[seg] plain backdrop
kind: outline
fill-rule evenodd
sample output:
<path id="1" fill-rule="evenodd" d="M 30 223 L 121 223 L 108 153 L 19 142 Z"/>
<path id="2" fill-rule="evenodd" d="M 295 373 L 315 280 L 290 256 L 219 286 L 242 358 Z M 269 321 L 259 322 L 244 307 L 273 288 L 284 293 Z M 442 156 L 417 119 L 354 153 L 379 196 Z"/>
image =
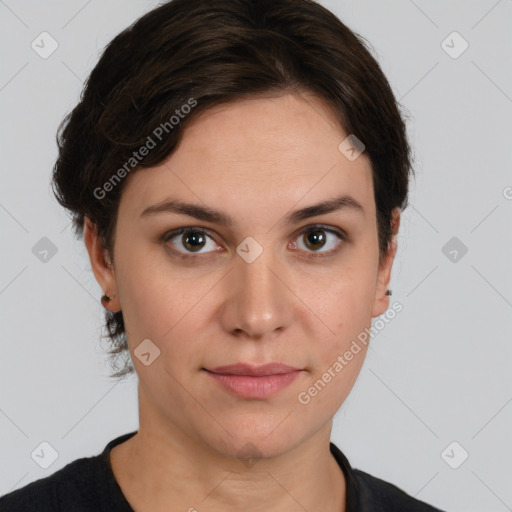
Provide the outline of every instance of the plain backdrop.
<path id="1" fill-rule="evenodd" d="M 399 302 L 404 309 L 372 339 L 364 366 L 352 392 L 335 417 L 332 439 L 345 453 L 353 466 L 397 485 L 413 496 L 446 510 L 462 512 L 497 512 L 512 510 L 512 337 L 512 172 L 510 154 L 512 103 L 512 0 L 392 0 L 326 0 L 321 3 L 335 12 L 347 25 L 368 40 L 399 101 L 409 114 L 408 129 L 415 156 L 416 181 L 411 182 L 410 205 L 403 214 L 391 286 L 391 302 Z M 76 458 L 99 454 L 110 439 L 138 428 L 135 377 L 117 383 L 110 378 L 100 340 L 103 318 L 100 288 L 93 277 L 83 242 L 73 238 L 68 217 L 50 193 L 50 174 L 56 155 L 55 133 L 60 120 L 76 105 L 83 83 L 103 48 L 114 36 L 158 3 L 146 0 L 51 0 L 45 1 L 0 0 L 0 45 L 1 179 L 0 196 L 1 256 L 0 279 L 1 343 L 0 372 L 0 495 L 51 474 Z M 47 441 L 59 455 L 50 467 L 42 469 L 30 455 Z M 59 47 L 45 59 L 31 45 L 44 36 L 48 52 L 54 39 Z M 42 262 L 41 247 L 50 249 Z"/>

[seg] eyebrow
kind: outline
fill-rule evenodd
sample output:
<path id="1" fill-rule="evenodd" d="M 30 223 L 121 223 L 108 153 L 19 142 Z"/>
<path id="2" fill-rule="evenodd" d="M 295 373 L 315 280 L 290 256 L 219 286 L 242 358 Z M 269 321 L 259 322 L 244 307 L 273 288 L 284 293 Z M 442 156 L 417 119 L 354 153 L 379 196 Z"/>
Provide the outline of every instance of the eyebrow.
<path id="1" fill-rule="evenodd" d="M 146 207 L 141 214 L 142 217 L 165 212 L 166 213 L 183 214 L 197 219 L 230 227 L 234 224 L 232 217 L 222 212 L 200 205 L 188 203 L 175 199 L 168 199 L 162 202 Z M 349 195 L 344 195 L 296 210 L 285 217 L 285 222 L 289 224 L 293 224 L 312 217 L 339 211 L 352 211 L 360 214 L 364 216 L 364 208 L 356 199 Z"/>

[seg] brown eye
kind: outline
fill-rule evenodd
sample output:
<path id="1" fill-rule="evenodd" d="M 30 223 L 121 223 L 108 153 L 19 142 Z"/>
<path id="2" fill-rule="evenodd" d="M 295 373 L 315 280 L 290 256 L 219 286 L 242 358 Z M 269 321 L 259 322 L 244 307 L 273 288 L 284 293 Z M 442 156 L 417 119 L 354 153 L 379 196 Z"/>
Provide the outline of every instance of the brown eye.
<path id="1" fill-rule="evenodd" d="M 163 236 L 162 240 L 167 243 L 170 243 L 174 250 L 184 255 L 193 254 L 201 254 L 210 252 L 214 252 L 217 247 L 211 236 L 201 229 L 190 227 L 185 228 L 181 228 L 168 233 Z"/>
<path id="2" fill-rule="evenodd" d="M 206 244 L 206 239 L 204 235 L 199 230 L 194 232 L 190 232 L 182 234 L 181 241 L 184 247 L 188 250 L 194 252 L 199 250 Z"/>
<path id="3" fill-rule="evenodd" d="M 315 251 L 323 247 L 326 242 L 327 237 L 325 235 L 324 230 L 316 230 L 307 232 L 304 239 L 305 241 L 305 245 L 310 249 Z"/>
<path id="4" fill-rule="evenodd" d="M 302 231 L 297 239 L 292 245 L 296 248 L 306 253 L 306 256 L 312 258 L 332 255 L 337 252 L 343 241 L 347 240 L 346 235 L 332 229 L 328 229 L 322 226 L 312 226 Z M 325 248 L 328 250 L 321 250 Z"/>

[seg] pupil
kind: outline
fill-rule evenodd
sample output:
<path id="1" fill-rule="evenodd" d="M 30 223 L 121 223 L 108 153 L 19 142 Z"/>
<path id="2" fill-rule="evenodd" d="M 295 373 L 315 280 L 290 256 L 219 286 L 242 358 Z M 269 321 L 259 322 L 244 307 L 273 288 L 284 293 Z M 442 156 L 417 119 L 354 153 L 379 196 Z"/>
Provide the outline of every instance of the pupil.
<path id="1" fill-rule="evenodd" d="M 316 231 L 310 232 L 310 233 L 306 238 L 306 244 L 309 248 L 313 249 L 320 248 L 315 246 L 319 245 L 323 245 L 325 241 L 325 236 L 323 232 L 324 231 L 318 230 Z"/>
<path id="2" fill-rule="evenodd" d="M 201 248 L 205 241 L 203 236 L 198 232 L 194 232 L 192 233 L 188 233 L 184 235 L 185 239 L 184 245 L 189 247 L 192 250 L 196 250 Z"/>

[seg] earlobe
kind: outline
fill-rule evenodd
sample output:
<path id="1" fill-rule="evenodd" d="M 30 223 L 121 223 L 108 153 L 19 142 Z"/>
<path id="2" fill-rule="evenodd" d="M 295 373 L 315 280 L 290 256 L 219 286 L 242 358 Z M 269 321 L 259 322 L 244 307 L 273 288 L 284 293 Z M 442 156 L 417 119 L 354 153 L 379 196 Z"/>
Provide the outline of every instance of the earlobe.
<path id="1" fill-rule="evenodd" d="M 96 225 L 87 217 L 85 217 L 84 224 L 84 242 L 88 252 L 92 270 L 98 283 L 103 291 L 102 304 L 107 309 L 116 311 L 121 309 L 117 295 L 117 286 L 114 266 L 110 259 L 108 252 L 100 236 L 98 235 Z M 104 300 L 104 296 L 111 297 L 109 301 Z M 108 309 L 107 304 L 110 306 Z"/>

